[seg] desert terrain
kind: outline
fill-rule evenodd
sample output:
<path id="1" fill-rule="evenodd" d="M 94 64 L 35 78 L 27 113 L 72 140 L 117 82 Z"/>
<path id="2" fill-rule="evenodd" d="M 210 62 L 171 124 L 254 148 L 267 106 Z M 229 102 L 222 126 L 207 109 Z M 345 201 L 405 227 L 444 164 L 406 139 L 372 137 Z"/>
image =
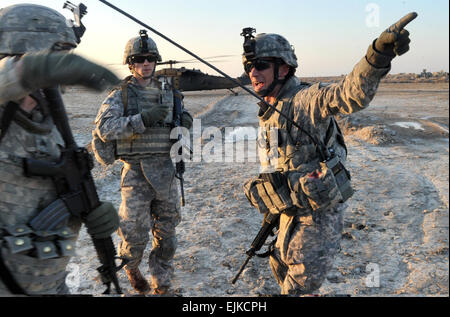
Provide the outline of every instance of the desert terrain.
<path id="1" fill-rule="evenodd" d="M 448 296 L 449 154 L 449 87 L 448 83 L 382 83 L 375 98 L 366 110 L 339 119 L 349 151 L 347 166 L 351 172 L 355 194 L 348 202 L 341 248 L 334 265 L 318 293 L 322 295 L 381 296 Z M 279 294 L 279 288 L 270 270 L 267 259 L 253 258 L 235 285 L 229 283 L 245 259 L 245 253 L 261 225 L 262 217 L 248 202 L 242 190 L 243 183 L 259 173 L 258 161 L 250 158 L 241 163 L 231 158 L 217 162 L 195 161 L 187 163 L 184 186 L 186 206 L 182 208 L 182 222 L 177 228 L 178 247 L 174 260 L 173 290 L 175 295 L 188 297 L 267 296 Z M 215 127 L 222 131 L 232 127 L 236 136 L 235 146 L 243 142 L 239 132 L 257 125 L 257 110 L 256 99 L 242 91 L 236 96 L 225 90 L 185 92 L 185 106 L 201 124 L 202 128 Z M 101 295 L 105 287 L 96 279 L 98 263 L 94 249 L 86 230 L 82 228 L 77 244 L 77 256 L 70 261 L 67 281 L 72 293 Z M 70 87 L 63 96 L 78 145 L 89 145 L 95 115 L 106 93 L 99 94 L 76 87 Z M 122 163 L 118 161 L 113 165 L 105 167 L 96 162 L 93 174 L 101 199 L 112 201 L 118 210 L 120 203 L 120 172 Z M 121 285 L 127 295 L 135 295 L 122 269 L 118 274 Z M 152 246 L 148 245 L 140 270 L 149 278 L 147 258 Z M 113 234 L 114 243 L 119 243 L 119 236 Z M 226 144 L 226 140 L 216 138 L 215 142 Z M 196 140 L 206 145 L 210 139 Z"/>

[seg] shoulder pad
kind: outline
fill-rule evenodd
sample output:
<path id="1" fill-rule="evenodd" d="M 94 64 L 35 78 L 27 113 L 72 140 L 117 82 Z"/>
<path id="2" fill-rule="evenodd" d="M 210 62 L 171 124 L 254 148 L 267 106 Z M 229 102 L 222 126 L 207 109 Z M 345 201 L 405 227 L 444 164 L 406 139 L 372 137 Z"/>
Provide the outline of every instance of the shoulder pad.
<path id="1" fill-rule="evenodd" d="M 115 91 L 118 90 L 123 90 L 123 88 L 127 86 L 128 83 L 132 76 L 133 75 L 128 75 L 130 76 L 125 77 L 121 82 L 110 90 L 110 93 Z"/>

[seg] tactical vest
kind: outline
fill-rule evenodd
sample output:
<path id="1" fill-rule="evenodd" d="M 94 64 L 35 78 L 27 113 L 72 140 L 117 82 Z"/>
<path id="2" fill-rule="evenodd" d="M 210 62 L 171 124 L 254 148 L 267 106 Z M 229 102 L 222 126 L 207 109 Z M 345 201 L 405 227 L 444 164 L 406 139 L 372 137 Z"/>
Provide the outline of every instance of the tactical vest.
<path id="1" fill-rule="evenodd" d="M 57 198 L 56 190 L 51 179 L 39 177 L 25 177 L 23 171 L 21 159 L 26 158 L 53 161 L 55 162 L 59 160 L 64 142 L 55 125 L 52 123 L 51 118 L 46 118 L 40 124 L 39 120 L 34 121 L 30 120 L 28 128 L 25 124 L 18 123 L 16 120 L 12 121 L 4 137 L 0 143 L 0 193 L 0 223 L 7 225 L 11 225 L 19 223 L 26 223 L 34 213 L 43 208 Z M 43 130 L 39 134 L 33 127 L 41 127 Z"/>
<path id="2" fill-rule="evenodd" d="M 71 220 L 77 223 L 67 236 L 62 236 L 58 238 L 51 238 L 48 232 L 33 232 L 27 225 L 40 211 L 57 199 L 57 194 L 54 183 L 50 178 L 38 177 L 25 177 L 23 167 L 23 158 L 30 158 L 55 162 L 59 160 L 64 141 L 50 118 L 37 111 L 33 111 L 32 121 L 21 114 L 11 121 L 0 143 L 0 236 L 1 245 L 0 250 L 3 255 L 3 259 L 13 275 L 16 282 L 30 294 L 54 294 L 64 290 L 59 289 L 65 286 L 66 266 L 75 250 L 73 230 L 78 231 L 80 225 L 79 221 Z M 0 294 L 7 292 L 0 278 Z M 2 115 L 5 108 L 3 104 L 0 108 L 0 119 Z"/>
<path id="3" fill-rule="evenodd" d="M 315 168 L 321 159 L 319 155 L 318 146 L 307 135 L 287 121 L 287 119 L 282 116 L 277 112 L 270 109 L 260 116 L 259 127 L 258 148 L 262 173 L 270 173 L 275 171 L 284 172 L 295 170 L 309 172 Z M 307 131 L 315 138 L 324 141 L 324 145 L 328 148 L 333 148 L 344 161 L 346 158 L 346 148 L 342 134 L 334 118 L 331 117 L 326 120 L 327 129 L 325 135 L 321 135 L 319 131 Z M 303 84 L 290 87 L 284 94 L 286 97 L 280 99 L 276 105 L 276 109 L 284 114 L 289 118 L 295 119 L 294 114 L 293 100 L 295 96 L 300 90 L 308 88 L 310 84 Z"/>
<path id="4" fill-rule="evenodd" d="M 141 134 L 135 134 L 128 138 L 118 139 L 116 143 L 116 155 L 120 157 L 139 156 L 153 154 L 169 154 L 173 143 L 170 138 L 171 126 L 173 115 L 173 93 L 171 89 L 165 89 L 165 87 L 161 87 L 161 83 L 156 81 L 152 81 L 152 85 L 148 87 L 141 87 L 133 84 L 129 84 L 126 89 L 122 89 L 122 94 L 126 93 L 127 101 L 126 110 L 123 116 L 131 116 L 140 113 L 144 110 L 149 109 L 158 105 L 162 104 L 167 106 L 169 110 L 167 117 L 159 126 L 146 128 L 145 132 Z"/>

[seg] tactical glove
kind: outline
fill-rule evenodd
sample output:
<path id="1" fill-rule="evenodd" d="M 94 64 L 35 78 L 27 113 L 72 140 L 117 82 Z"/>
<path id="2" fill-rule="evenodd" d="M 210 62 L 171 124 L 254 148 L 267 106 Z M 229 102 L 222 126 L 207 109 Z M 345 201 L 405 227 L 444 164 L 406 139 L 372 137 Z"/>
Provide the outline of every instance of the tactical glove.
<path id="1" fill-rule="evenodd" d="M 167 106 L 163 105 L 159 105 L 157 106 L 150 108 L 152 109 L 142 111 L 141 114 L 142 120 L 144 124 L 145 127 L 149 127 L 154 126 L 157 122 L 162 121 L 165 119 L 168 114 L 169 110 Z"/>
<path id="2" fill-rule="evenodd" d="M 181 126 L 182 126 L 188 129 L 190 129 L 191 128 L 193 123 L 193 119 L 191 115 L 189 113 L 185 112 L 184 111 L 182 115 Z"/>
<path id="3" fill-rule="evenodd" d="M 60 85 L 80 85 L 100 91 L 104 90 L 109 86 L 116 85 L 120 82 L 119 78 L 109 70 L 101 66 L 91 62 L 77 55 L 60 52 L 38 52 L 23 55 L 21 59 L 21 72 L 20 70 L 21 83 L 23 87 L 32 90 Z"/>
<path id="4" fill-rule="evenodd" d="M 93 238 L 98 239 L 103 239 L 109 237 L 112 233 L 118 229 L 119 225 L 119 217 L 117 212 L 115 208 L 112 203 L 108 202 L 102 202 L 100 206 L 93 210 L 86 216 L 85 220 L 85 224 L 88 232 Z"/>
<path id="5" fill-rule="evenodd" d="M 390 27 L 379 36 L 369 48 L 366 57 L 369 63 L 378 68 L 388 67 L 392 59 L 396 56 L 402 55 L 408 51 L 410 40 L 408 31 L 404 29 L 405 26 L 417 17 L 417 13 L 411 12 Z"/>

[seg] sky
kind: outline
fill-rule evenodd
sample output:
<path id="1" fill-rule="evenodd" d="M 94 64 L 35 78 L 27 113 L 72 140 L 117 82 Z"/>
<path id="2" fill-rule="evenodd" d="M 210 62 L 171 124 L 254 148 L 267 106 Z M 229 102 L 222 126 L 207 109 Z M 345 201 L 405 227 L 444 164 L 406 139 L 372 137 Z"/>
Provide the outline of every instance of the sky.
<path id="1" fill-rule="evenodd" d="M 243 38 L 240 34 L 245 27 L 254 27 L 258 33 L 277 33 L 282 35 L 294 46 L 299 64 L 296 75 L 301 77 L 320 76 L 334 76 L 349 73 L 357 62 L 364 56 L 369 45 L 387 28 L 408 13 L 414 11 L 418 13 L 418 17 L 407 26 L 411 40 L 409 52 L 393 60 L 391 73 L 420 73 L 424 68 L 428 71 L 449 71 L 449 2 L 445 0 L 382 0 L 378 1 L 344 0 L 337 1 L 271 0 L 166 0 L 162 1 L 140 0 L 108 0 L 108 1 L 202 58 L 227 55 L 227 57 L 207 59 L 210 63 L 230 76 L 240 76 L 243 71 L 241 59 Z M 122 65 L 124 46 L 129 39 L 136 36 L 143 27 L 97 0 L 83 0 L 88 12 L 82 20 L 87 29 L 82 41 L 74 52 L 108 67 L 122 77 L 128 75 L 128 68 Z M 149 35 L 157 44 L 163 60 L 193 60 L 191 56 L 149 30 Z M 63 8 L 64 0 L 25 0 L 25 2 L 48 6 L 63 14 L 67 18 L 73 18 L 72 12 Z M 210 74 L 217 74 L 214 70 L 201 63 L 187 63 L 179 66 L 199 69 Z M 21 1 L 0 0 L 0 7 L 21 3 Z"/>

